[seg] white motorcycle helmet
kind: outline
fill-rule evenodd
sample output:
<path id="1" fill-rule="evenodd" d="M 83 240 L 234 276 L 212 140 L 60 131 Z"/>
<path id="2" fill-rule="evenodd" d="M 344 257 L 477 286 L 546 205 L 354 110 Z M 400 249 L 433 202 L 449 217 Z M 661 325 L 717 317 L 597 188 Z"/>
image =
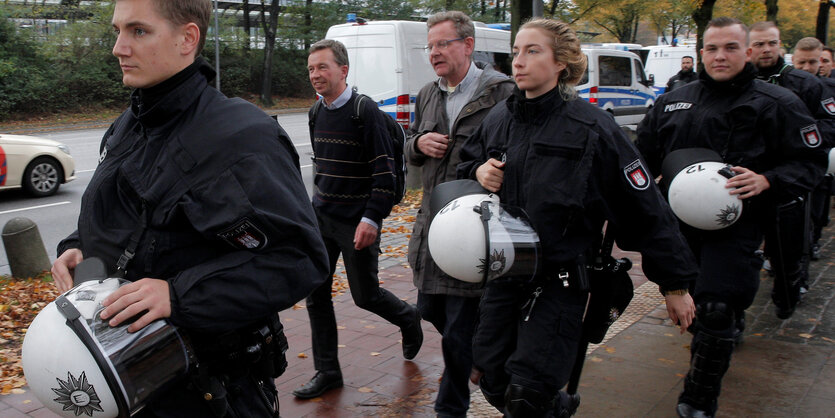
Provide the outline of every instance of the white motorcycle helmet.
<path id="1" fill-rule="evenodd" d="M 448 275 L 459 280 L 472 283 L 477 283 L 505 276 L 518 276 L 530 278 L 536 274 L 539 250 L 539 238 L 522 210 L 501 205 L 498 196 L 484 192 L 479 194 L 468 194 L 451 200 L 433 218 L 428 233 L 428 245 L 429 251 L 436 264 Z"/>
<path id="2" fill-rule="evenodd" d="M 151 396 L 168 384 L 186 375 L 193 360 L 187 345 L 177 329 L 164 320 L 156 320 L 136 333 L 128 333 L 126 323 L 111 327 L 99 317 L 103 300 L 127 281 L 110 277 L 109 279 L 82 282 L 46 306 L 36 317 L 28 329 L 22 345 L 22 363 L 25 376 L 34 395 L 51 411 L 63 417 L 76 417 L 84 415 L 94 417 L 127 417 L 142 409 Z"/>
<path id="3" fill-rule="evenodd" d="M 728 179 L 734 175 L 729 165 L 723 163 L 715 151 L 698 148 L 675 150 L 665 160 L 662 168 L 663 178 L 668 185 L 668 201 L 672 210 L 681 221 L 695 228 L 703 230 L 720 230 L 733 224 L 742 216 L 743 202 L 735 195 L 731 195 L 725 186 Z"/>

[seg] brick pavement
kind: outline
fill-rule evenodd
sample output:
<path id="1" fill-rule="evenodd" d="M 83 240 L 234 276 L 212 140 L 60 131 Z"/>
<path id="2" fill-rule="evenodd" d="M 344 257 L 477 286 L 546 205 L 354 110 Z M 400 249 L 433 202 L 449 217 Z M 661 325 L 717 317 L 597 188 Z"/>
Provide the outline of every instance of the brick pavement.
<path id="1" fill-rule="evenodd" d="M 835 295 L 835 271 L 831 268 L 835 250 L 832 240 L 833 226 L 824 232 L 823 259 L 812 264 L 813 288 L 793 317 L 785 321 L 777 320 L 768 295 L 772 280 L 763 274 L 761 289 L 753 306 L 749 309 L 745 343 L 736 351 L 724 384 L 719 416 L 789 416 L 808 417 L 835 416 L 835 317 L 830 303 Z M 414 361 L 402 360 L 399 329 L 380 318 L 354 306 L 348 291 L 334 297 L 340 340 L 340 359 L 346 386 L 309 401 L 296 400 L 290 393 L 314 374 L 308 318 L 303 303 L 280 314 L 289 340 L 288 369 L 278 380 L 282 417 L 430 416 L 443 366 L 438 333 L 427 323 L 423 322 L 425 337 L 424 346 Z M 636 267 L 630 272 L 637 287 L 635 298 L 623 316 L 613 325 L 603 344 L 590 347 L 580 388 L 582 402 L 577 416 L 674 416 L 673 410 L 689 360 L 689 336 L 680 336 L 669 320 L 656 286 L 645 279 L 640 271 L 640 257 L 629 252 Z M 388 252 L 380 260 L 382 285 L 408 302 L 415 303 L 417 296 L 405 258 L 410 218 L 400 215 L 396 220 L 387 219 L 381 247 Z M 55 417 L 24 388 L 24 392 L 0 397 L 0 418 L 23 417 Z M 494 417 L 499 415 L 474 388 L 470 417 Z"/>

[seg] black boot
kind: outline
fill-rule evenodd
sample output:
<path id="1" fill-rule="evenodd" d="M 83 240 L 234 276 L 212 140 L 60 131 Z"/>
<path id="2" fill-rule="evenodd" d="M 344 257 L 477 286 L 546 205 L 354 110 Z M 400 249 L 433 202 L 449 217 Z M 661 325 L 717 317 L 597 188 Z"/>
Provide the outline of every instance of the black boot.
<path id="1" fill-rule="evenodd" d="M 718 406 L 717 401 L 720 392 L 721 380 L 729 366 L 734 343 L 732 338 L 719 338 L 708 334 L 700 330 L 693 339 L 691 347 L 691 366 L 684 382 L 684 390 L 680 397 L 676 412 L 683 417 L 713 417 Z"/>
<path id="2" fill-rule="evenodd" d="M 580 404 L 580 393 L 569 394 L 565 391 L 560 391 L 557 396 L 554 415 L 555 418 L 569 418 L 575 414 Z"/>
<path id="3" fill-rule="evenodd" d="M 506 405 L 505 410 L 506 416 L 511 417 L 528 418 L 545 417 L 555 408 L 555 398 L 537 390 L 517 384 L 510 384 L 507 389 L 505 395 L 505 401 Z"/>

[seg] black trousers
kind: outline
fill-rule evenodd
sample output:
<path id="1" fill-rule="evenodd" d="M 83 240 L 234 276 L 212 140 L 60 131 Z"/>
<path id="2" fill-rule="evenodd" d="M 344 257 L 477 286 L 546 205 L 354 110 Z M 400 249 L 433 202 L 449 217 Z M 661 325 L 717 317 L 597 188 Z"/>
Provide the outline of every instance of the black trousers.
<path id="1" fill-rule="evenodd" d="M 341 252 L 346 267 L 347 277 L 353 300 L 357 306 L 373 313 L 402 328 L 414 322 L 415 312 L 413 307 L 379 286 L 378 273 L 378 262 L 380 237 L 371 245 L 360 250 L 354 250 L 353 239 L 357 225 L 343 222 L 317 212 L 320 230 L 329 256 L 330 270 L 327 280 L 307 297 L 306 302 L 312 330 L 312 345 L 315 369 L 321 371 L 339 371 L 337 325 L 332 301 L 331 288 L 337 261 Z"/>
<path id="2" fill-rule="evenodd" d="M 694 301 L 698 305 L 700 301 L 714 301 L 726 303 L 738 312 L 742 312 L 751 305 L 759 287 L 759 273 L 762 267 L 762 260 L 756 253 L 763 241 L 763 230 L 760 219 L 752 213 L 743 215 L 738 222 L 727 228 L 715 231 L 701 231 L 681 223 L 681 229 L 700 266 L 700 274 L 691 291 Z"/>
<path id="3" fill-rule="evenodd" d="M 535 390 L 552 398 L 568 382 L 577 352 L 582 329 L 582 317 L 588 293 L 564 287 L 561 280 L 547 280 L 537 284 L 520 284 L 510 279 L 496 279 L 487 285 L 481 301 L 479 319 L 473 344 L 473 365 L 484 373 L 479 385 L 486 396 L 503 396 L 509 384 L 515 384 Z M 541 291 L 532 307 L 526 303 L 538 287 Z"/>
<path id="4" fill-rule="evenodd" d="M 738 222 L 727 228 L 716 231 L 700 231 L 681 224 L 682 230 L 700 266 L 700 274 L 692 290 L 694 301 L 697 306 L 697 318 L 690 330 L 694 335 L 691 344 L 691 363 L 679 401 L 685 403 L 712 414 L 716 410 L 722 379 L 730 363 L 733 347 L 734 320 L 746 310 L 751 304 L 759 287 L 759 272 L 762 266 L 762 260 L 756 253 L 763 240 L 763 228 L 755 213 L 744 214 Z"/>
<path id="5" fill-rule="evenodd" d="M 229 406 L 223 418 L 271 417 L 278 408 L 276 387 L 273 380 L 258 381 L 251 374 L 240 376 L 223 378 L 224 385 Z M 187 379 L 168 389 L 137 414 L 133 418 L 167 417 L 165 418 L 200 417 L 211 418 L 217 416 L 203 398 L 203 394 L 193 388 Z"/>
<path id="6" fill-rule="evenodd" d="M 831 175 L 826 175 L 812 193 L 811 205 L 812 203 L 811 213 L 813 228 L 811 240 L 811 244 L 817 244 L 821 237 L 822 229 L 829 224 L 829 212 L 831 203 L 831 199 L 833 178 Z"/>
<path id="7" fill-rule="evenodd" d="M 469 378 L 472 367 L 472 353 L 473 337 L 478 316 L 478 310 L 480 298 L 438 294 L 428 294 L 420 292 L 418 296 L 418 308 L 423 319 L 431 323 L 442 336 L 442 351 L 444 362 L 444 369 L 437 396 L 434 409 L 439 416 L 446 417 L 466 416 L 470 401 Z"/>
<path id="8" fill-rule="evenodd" d="M 793 309 L 800 300 L 800 286 L 808 281 L 808 272 L 811 227 L 810 211 L 811 200 L 808 194 L 802 198 L 777 206 L 772 227 L 765 232 L 765 251 L 770 260 L 775 277 L 772 295 L 772 299 L 777 306 L 786 309 Z"/>

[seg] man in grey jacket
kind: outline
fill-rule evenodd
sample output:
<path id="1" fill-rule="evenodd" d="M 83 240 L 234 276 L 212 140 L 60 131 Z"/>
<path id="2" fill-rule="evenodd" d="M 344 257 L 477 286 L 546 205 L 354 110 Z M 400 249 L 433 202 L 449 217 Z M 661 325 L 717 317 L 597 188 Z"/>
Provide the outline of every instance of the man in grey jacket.
<path id="1" fill-rule="evenodd" d="M 469 404 L 469 376 L 472 364 L 472 339 L 481 291 L 481 285 L 456 280 L 444 274 L 434 262 L 428 250 L 426 238 L 429 226 L 429 202 L 433 188 L 440 183 L 456 179 L 456 167 L 460 161 L 459 150 L 494 105 L 501 102 L 511 94 L 514 84 L 510 78 L 481 63 L 475 64 L 472 59 L 474 48 L 474 26 L 470 18 L 462 12 L 452 11 L 435 14 L 428 19 L 428 38 L 427 51 L 430 61 L 439 79 L 426 84 L 418 94 L 415 107 L 415 120 L 409 131 L 405 152 L 408 163 L 422 167 L 423 200 L 410 241 L 408 258 L 414 274 L 414 282 L 419 291 L 418 306 L 422 318 L 433 324 L 442 336 L 442 349 L 445 367 L 434 409 L 439 417 L 465 417 Z"/>

